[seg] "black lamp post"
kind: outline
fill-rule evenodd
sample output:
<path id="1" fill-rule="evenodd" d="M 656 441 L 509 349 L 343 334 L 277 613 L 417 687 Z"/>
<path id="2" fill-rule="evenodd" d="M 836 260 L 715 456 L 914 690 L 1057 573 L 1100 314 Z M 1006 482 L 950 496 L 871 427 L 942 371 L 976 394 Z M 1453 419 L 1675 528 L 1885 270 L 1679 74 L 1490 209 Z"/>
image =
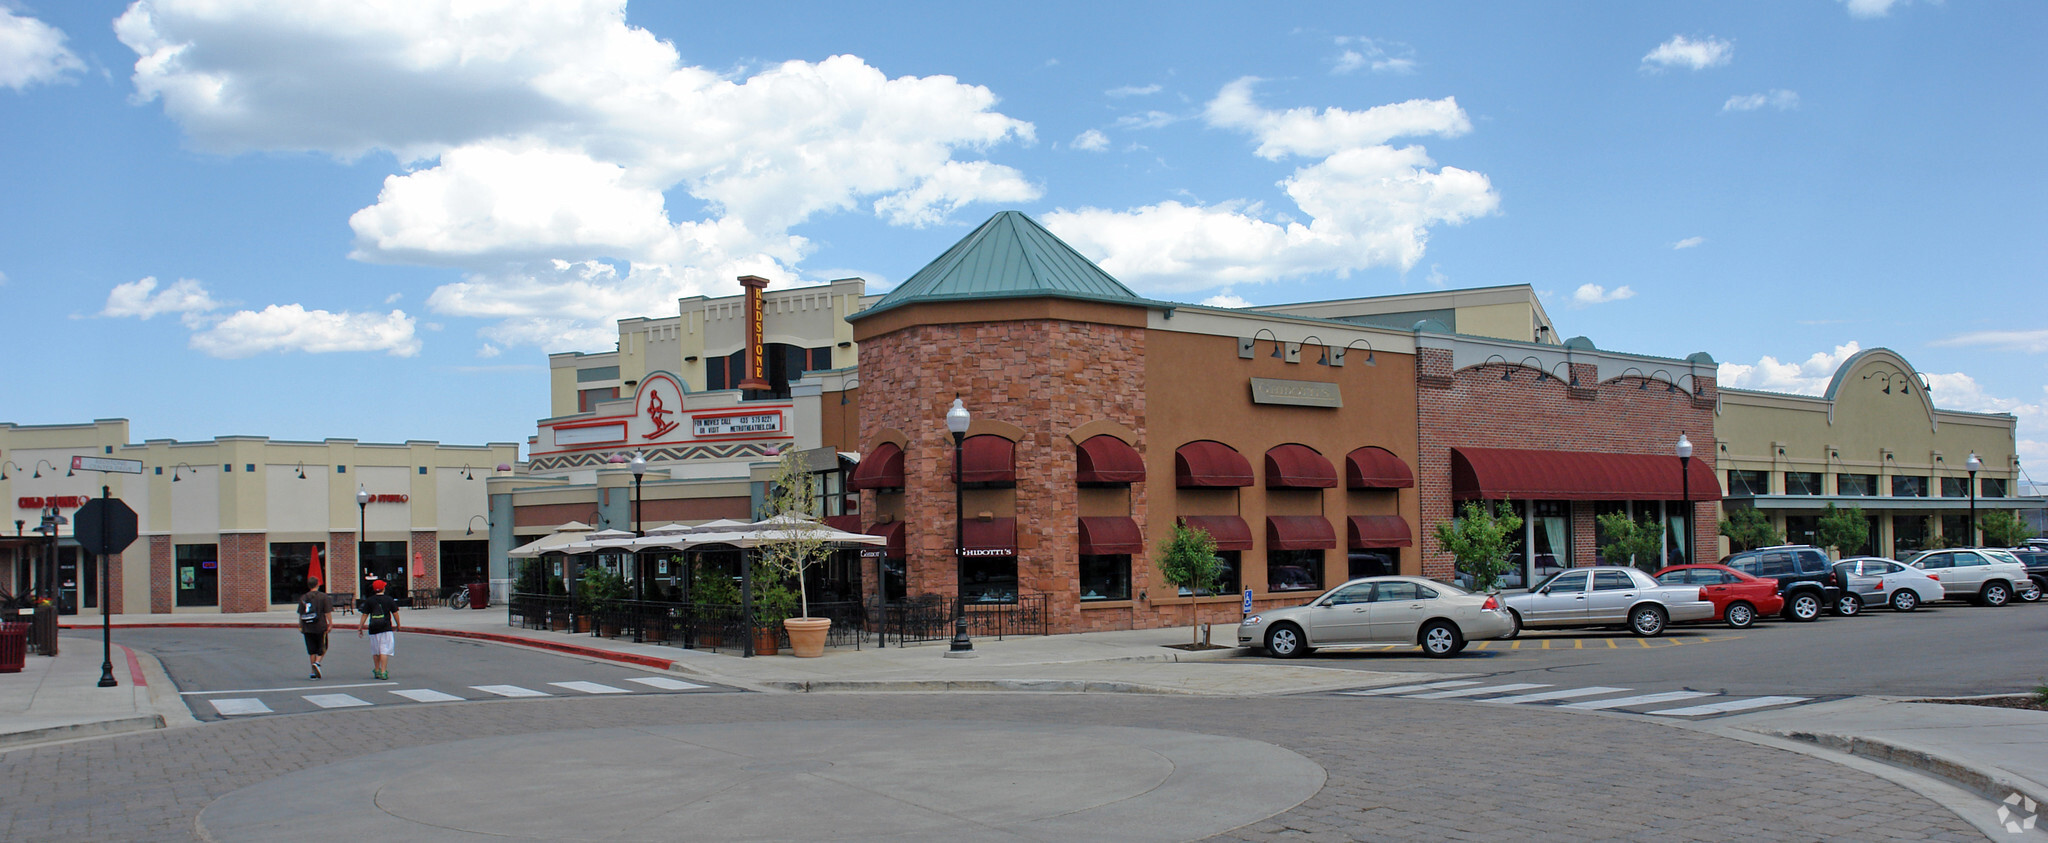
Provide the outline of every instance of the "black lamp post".
<path id="1" fill-rule="evenodd" d="M 1674 451 L 1681 461 L 1682 495 L 1685 511 L 1684 526 L 1685 532 L 1685 546 L 1689 549 L 1688 558 L 1685 562 L 1690 563 L 1697 555 L 1696 549 L 1691 549 L 1696 537 L 1693 525 L 1694 511 L 1689 492 L 1689 463 L 1693 453 L 1694 446 L 1682 431 Z"/>
<path id="2" fill-rule="evenodd" d="M 1981 545 L 1975 513 L 1976 509 L 1977 485 L 1977 473 L 1982 467 L 1982 462 L 1976 453 L 1971 452 L 1966 462 L 1965 466 L 1969 473 L 1969 525 L 1970 547 L 1976 547 Z"/>
<path id="3" fill-rule="evenodd" d="M 957 396 L 945 417 L 945 423 L 955 446 L 954 481 L 956 496 L 955 518 L 956 524 L 955 558 L 956 578 L 956 632 L 947 655 L 951 657 L 972 657 L 973 647 L 968 635 L 964 590 L 964 493 L 961 480 L 964 476 L 962 461 L 964 437 L 971 424 L 971 417 L 962 400 Z"/>
<path id="4" fill-rule="evenodd" d="M 355 550 L 355 560 L 358 568 L 360 588 L 357 600 L 358 607 L 369 595 L 369 572 L 363 568 L 363 547 L 366 537 L 366 508 L 371 496 L 364 486 L 360 485 L 355 497 L 359 507 L 359 530 Z"/>
<path id="5" fill-rule="evenodd" d="M 630 463 L 630 469 L 634 479 L 633 502 L 633 531 L 636 537 L 643 536 L 641 517 L 642 481 L 648 465 L 643 452 L 635 454 Z M 639 549 L 635 548 L 632 553 L 635 576 L 634 580 L 636 604 L 644 604 L 644 565 Z M 634 643 L 644 643 L 644 605 L 639 605 L 635 614 Z"/>

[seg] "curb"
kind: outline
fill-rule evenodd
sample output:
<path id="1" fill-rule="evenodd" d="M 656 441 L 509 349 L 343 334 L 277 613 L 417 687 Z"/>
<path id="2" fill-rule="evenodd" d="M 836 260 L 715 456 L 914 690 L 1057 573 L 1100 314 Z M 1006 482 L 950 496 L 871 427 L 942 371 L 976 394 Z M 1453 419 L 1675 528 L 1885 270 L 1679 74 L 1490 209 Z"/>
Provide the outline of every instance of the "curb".
<path id="1" fill-rule="evenodd" d="M 1872 738 L 1797 731 L 1773 731 L 1764 733 L 1918 771 L 1943 780 L 1997 803 L 2015 793 L 2033 800 L 2038 804 L 2048 804 L 2048 793 L 2038 784 L 1996 768 L 1977 768 L 1931 753 Z"/>
<path id="2" fill-rule="evenodd" d="M 493 633 L 425 627 L 405 627 L 397 631 L 485 641 L 552 651 L 602 660 L 618 662 L 665 671 L 677 670 L 673 660 L 631 653 L 623 653 L 594 647 Z M 236 623 L 146 622 L 122 624 L 119 628 L 182 628 L 299 629 L 296 623 L 252 622 Z M 99 625 L 75 625 L 59 624 L 60 629 L 99 629 Z"/>
<path id="3" fill-rule="evenodd" d="M 41 743 L 167 728 L 164 716 L 153 714 L 111 720 L 34 729 L 20 732 L 0 733 L 0 750 Z"/>
<path id="4" fill-rule="evenodd" d="M 1204 696 L 1199 693 L 1124 682 L 1089 680 L 891 680 L 869 681 L 846 680 L 782 681 L 761 681 L 754 684 L 765 689 L 802 693 L 859 692 L 908 693 L 961 692 L 1116 693 Z"/>

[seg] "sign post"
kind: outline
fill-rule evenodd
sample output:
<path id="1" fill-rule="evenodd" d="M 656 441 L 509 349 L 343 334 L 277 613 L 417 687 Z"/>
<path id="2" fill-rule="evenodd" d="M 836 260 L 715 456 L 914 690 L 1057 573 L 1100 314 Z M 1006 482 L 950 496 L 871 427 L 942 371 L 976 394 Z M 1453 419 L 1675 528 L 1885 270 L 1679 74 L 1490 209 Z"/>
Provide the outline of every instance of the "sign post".
<path id="1" fill-rule="evenodd" d="M 138 536 L 138 519 L 136 513 L 122 501 L 111 499 L 109 486 L 103 485 L 101 497 L 86 502 L 74 516 L 74 537 L 86 551 L 98 557 L 101 567 L 99 578 L 102 589 L 100 607 L 103 620 L 103 662 L 98 687 L 113 687 L 119 684 L 113 674 L 111 655 L 111 582 L 109 556 L 123 552 Z M 141 461 L 74 456 L 71 469 L 141 475 L 143 468 Z"/>

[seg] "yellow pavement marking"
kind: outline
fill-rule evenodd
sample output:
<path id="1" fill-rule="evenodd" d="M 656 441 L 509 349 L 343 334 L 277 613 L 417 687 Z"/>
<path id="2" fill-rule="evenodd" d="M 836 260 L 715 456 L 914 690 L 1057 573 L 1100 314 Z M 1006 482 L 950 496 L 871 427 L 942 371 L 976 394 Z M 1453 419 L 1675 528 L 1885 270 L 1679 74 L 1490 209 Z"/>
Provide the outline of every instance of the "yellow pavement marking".
<path id="1" fill-rule="evenodd" d="M 1487 649 L 1492 642 L 1490 641 L 1481 641 L 1476 643 L 1476 648 L 1482 650 Z"/>
<path id="2" fill-rule="evenodd" d="M 1522 642 L 1518 640 L 1511 642 L 1511 650 L 1519 650 L 1521 643 Z"/>
<path id="3" fill-rule="evenodd" d="M 1577 650 L 1583 648 L 1583 639 L 1573 639 L 1573 649 Z"/>
<path id="4" fill-rule="evenodd" d="M 1640 638 L 1635 639 L 1640 646 L 1644 648 L 1650 648 L 1650 645 L 1646 639 Z"/>
<path id="5" fill-rule="evenodd" d="M 1610 638 L 1608 639 L 1604 639 L 1608 647 L 1611 649 L 1618 648 L 1614 640 Z"/>
<path id="6" fill-rule="evenodd" d="M 1551 642 L 1548 638 L 1541 641 L 1542 645 L 1541 649 L 1549 650 Z"/>

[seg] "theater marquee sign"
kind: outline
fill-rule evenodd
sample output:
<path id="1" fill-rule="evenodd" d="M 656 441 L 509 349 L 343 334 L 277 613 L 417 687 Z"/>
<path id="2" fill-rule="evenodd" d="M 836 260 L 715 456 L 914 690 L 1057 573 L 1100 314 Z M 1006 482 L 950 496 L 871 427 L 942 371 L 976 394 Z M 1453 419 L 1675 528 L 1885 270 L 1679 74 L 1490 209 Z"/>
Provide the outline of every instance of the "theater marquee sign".
<path id="1" fill-rule="evenodd" d="M 1253 403 L 1331 408 L 1342 408 L 1340 388 L 1334 383 L 1259 378 L 1250 378 Z"/>

